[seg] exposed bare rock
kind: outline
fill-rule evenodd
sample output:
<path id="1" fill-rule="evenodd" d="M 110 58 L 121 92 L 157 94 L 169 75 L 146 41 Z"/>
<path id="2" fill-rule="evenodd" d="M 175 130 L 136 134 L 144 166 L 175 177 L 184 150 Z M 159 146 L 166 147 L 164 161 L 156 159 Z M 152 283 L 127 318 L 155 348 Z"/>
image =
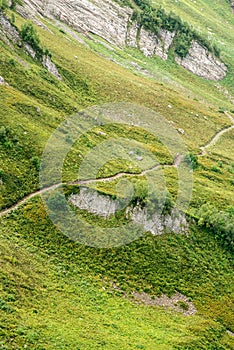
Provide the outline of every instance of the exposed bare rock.
<path id="1" fill-rule="evenodd" d="M 172 309 L 178 312 L 182 312 L 184 316 L 189 316 L 194 315 L 197 311 L 193 303 L 184 295 L 178 292 L 174 295 L 171 298 L 163 294 L 161 297 L 157 297 L 151 298 L 148 294 L 144 292 L 141 293 L 135 292 L 132 293 L 135 301 L 151 306 L 161 306 Z"/>
<path id="2" fill-rule="evenodd" d="M 234 0 L 230 0 L 232 12 L 234 13 Z"/>
<path id="3" fill-rule="evenodd" d="M 140 33 L 138 26 L 135 22 L 131 23 L 130 18 L 132 14 L 132 9 L 126 7 L 122 8 L 117 4 L 109 0 L 104 0 L 100 1 L 96 0 L 75 0 L 70 2 L 57 0 L 53 1 L 41 1 L 43 0 L 33 1 L 25 0 L 24 10 L 20 10 L 24 15 L 28 16 L 37 14 L 44 15 L 50 18 L 59 19 L 83 34 L 93 33 L 103 38 L 112 44 L 120 46 L 127 46 L 138 47 L 138 30 L 139 32 L 139 47 L 146 56 L 150 56 L 157 55 L 166 61 L 168 50 L 172 43 L 175 34 L 165 30 L 161 30 L 158 36 L 142 29 Z"/>
<path id="4" fill-rule="evenodd" d="M 185 134 L 185 131 L 181 128 L 176 129 L 179 130 L 177 131 L 183 135 Z"/>
<path id="5" fill-rule="evenodd" d="M 21 39 L 19 34 L 17 30 L 4 15 L 0 13 L 0 39 L 8 43 L 4 38 L 17 45 L 20 46 L 22 45 Z"/>
<path id="6" fill-rule="evenodd" d="M 185 215 L 177 210 L 178 209 L 173 209 L 171 213 L 167 215 L 162 214 L 157 212 L 149 214 L 146 209 L 142 209 L 141 207 L 137 206 L 135 207 L 127 206 L 125 210 L 126 210 L 126 216 L 134 222 L 134 223 L 142 225 L 145 231 L 149 231 L 154 235 L 160 235 L 166 232 L 172 232 L 177 234 L 182 233 L 188 232 L 188 226 Z M 100 216 L 107 218 L 115 213 L 124 207 L 123 203 L 117 199 L 113 199 L 109 196 L 97 193 L 97 191 L 86 188 L 81 188 L 79 194 L 74 194 L 69 197 L 69 201 L 75 206 L 81 209 Z"/>
<path id="7" fill-rule="evenodd" d="M 156 35 L 145 30 L 146 29 L 141 29 L 140 38 L 139 43 L 141 51 L 143 52 L 145 56 L 150 57 L 152 57 L 154 54 L 159 41 Z"/>
<path id="8" fill-rule="evenodd" d="M 177 234 L 180 233 L 184 233 L 188 231 L 188 226 L 185 215 L 177 210 L 178 209 L 173 209 L 171 213 L 167 215 L 165 215 L 156 212 L 152 214 L 152 213 L 149 214 L 146 209 L 142 209 L 141 207 L 136 207 L 132 210 L 130 207 L 129 213 L 132 220 L 136 223 L 143 225 L 145 231 L 150 231 L 154 235 L 160 235 L 165 232 L 172 232 Z"/>
<path id="9" fill-rule="evenodd" d="M 219 80 L 225 77 L 227 70 L 226 66 L 217 59 L 196 41 L 193 41 L 188 55 L 183 59 L 176 57 L 176 62 L 193 73 L 199 76 L 209 80 Z"/>
<path id="10" fill-rule="evenodd" d="M 0 77 L 0 85 L 4 85 L 8 86 L 8 83 L 6 83 L 4 78 L 1 76 Z"/>
<path id="11" fill-rule="evenodd" d="M 78 31 L 84 33 L 95 33 L 112 44 L 124 46 L 126 37 L 128 22 L 132 13 L 131 9 L 122 7 L 110 0 L 101 0 L 103 1 L 95 0 L 90 1 L 88 0 L 78 0 L 68 1 L 56 0 L 52 1 L 42 0 L 33 0 L 35 1 L 24 0 L 24 8 L 20 7 L 20 12 L 29 16 L 38 14 L 46 16 L 50 18 L 55 18 L 69 25 Z"/>
<path id="12" fill-rule="evenodd" d="M 62 79 L 61 75 L 60 75 L 56 66 L 51 60 L 51 59 L 48 55 L 44 55 L 40 60 L 42 65 L 46 68 L 48 72 L 49 72 L 53 75 L 59 80 L 61 81 Z M 30 44 L 24 43 L 24 46 L 23 46 L 26 53 L 34 59 L 36 59 L 37 53 L 36 55 L 36 51 L 29 45 Z"/>
<path id="13" fill-rule="evenodd" d="M 168 51 L 173 43 L 175 33 L 170 31 L 162 30 L 156 35 L 142 28 L 138 28 L 137 22 L 131 22 L 131 18 L 133 10 L 130 8 L 120 6 L 112 0 L 32 0 L 24 0 L 24 6 L 18 6 L 19 12 L 26 17 L 35 17 L 45 16 L 56 21 L 63 22 L 79 32 L 90 37 L 90 34 L 96 34 L 108 42 L 113 45 L 122 47 L 126 46 L 137 47 L 143 52 L 145 56 L 151 57 L 155 54 L 165 60 L 168 58 Z M 188 55 L 183 59 L 177 57 L 176 62 L 193 73 L 204 78 L 211 80 L 220 80 L 226 75 L 227 67 L 217 59 L 203 47 L 194 41 Z"/>
<path id="14" fill-rule="evenodd" d="M 126 35 L 126 45 L 128 46 L 137 48 L 138 46 L 137 40 L 138 34 L 138 32 L 140 29 L 137 24 L 136 22 L 130 23 L 132 22 L 129 22 L 129 26 Z"/>
<path id="15" fill-rule="evenodd" d="M 36 54 L 35 50 L 29 45 L 30 44 L 24 43 L 24 48 L 27 54 L 30 56 L 34 59 L 36 58 Z"/>
<path id="16" fill-rule="evenodd" d="M 167 54 L 169 49 L 172 44 L 173 40 L 175 36 L 175 32 L 171 32 L 166 30 L 161 29 L 159 33 L 159 37 L 161 41 L 163 49 L 164 55 L 166 52 Z"/>
<path id="17" fill-rule="evenodd" d="M 175 33 L 163 30 L 160 30 L 159 34 L 157 36 L 154 34 L 149 32 L 144 29 L 142 29 L 140 35 L 140 49 L 145 54 L 143 55 L 153 57 L 151 56 L 156 55 L 160 57 L 164 60 L 166 60 L 168 56 L 168 51 L 173 41 L 173 39 L 175 35 Z"/>
<path id="18" fill-rule="evenodd" d="M 234 337 L 234 333 L 229 330 L 227 330 L 227 333 L 232 337 Z"/>
<path id="19" fill-rule="evenodd" d="M 100 194 L 96 191 L 91 190 L 87 188 L 81 188 L 79 194 L 74 194 L 70 196 L 69 201 L 75 206 L 81 209 L 86 210 L 89 212 L 106 218 L 114 214 L 120 209 L 120 203 L 116 200 L 111 199 L 111 197 L 104 195 Z"/>
<path id="20" fill-rule="evenodd" d="M 61 81 L 62 79 L 61 75 L 60 75 L 56 66 L 51 60 L 49 56 L 44 55 L 42 61 L 43 66 L 53 75 L 59 80 Z"/>

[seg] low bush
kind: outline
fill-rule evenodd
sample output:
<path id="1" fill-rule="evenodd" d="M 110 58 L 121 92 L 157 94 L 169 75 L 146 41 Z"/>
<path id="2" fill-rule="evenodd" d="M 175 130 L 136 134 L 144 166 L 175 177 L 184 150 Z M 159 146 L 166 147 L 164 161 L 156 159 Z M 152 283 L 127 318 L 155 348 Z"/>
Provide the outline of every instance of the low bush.
<path id="1" fill-rule="evenodd" d="M 189 154 L 185 155 L 184 159 L 185 163 L 189 166 L 194 170 L 197 169 L 199 164 L 198 163 L 198 157 L 191 152 Z"/>
<path id="2" fill-rule="evenodd" d="M 199 225 L 207 227 L 211 229 L 215 236 L 221 243 L 224 247 L 231 251 L 234 251 L 234 224 L 233 226 L 234 218 L 234 208 L 230 207 L 224 211 L 220 211 L 216 208 L 209 204 L 205 204 L 198 210 L 197 214 L 199 218 Z"/>

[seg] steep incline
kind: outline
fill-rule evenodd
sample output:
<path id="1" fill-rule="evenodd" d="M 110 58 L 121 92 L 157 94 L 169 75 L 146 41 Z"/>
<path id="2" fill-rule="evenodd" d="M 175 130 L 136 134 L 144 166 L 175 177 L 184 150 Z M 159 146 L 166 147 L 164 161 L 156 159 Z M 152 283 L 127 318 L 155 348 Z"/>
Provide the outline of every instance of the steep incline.
<path id="1" fill-rule="evenodd" d="M 157 35 L 145 29 L 132 20 L 133 10 L 128 7 L 122 7 L 110 0 L 76 0 L 70 1 L 52 0 L 33 0 L 35 1 L 24 0 L 24 6 L 18 7 L 18 11 L 25 17 L 30 17 L 43 16 L 61 21 L 72 27 L 76 30 L 88 36 L 92 34 L 98 35 L 111 44 L 122 47 L 127 46 L 138 48 L 143 52 L 145 56 L 150 56 L 156 55 L 160 57 L 165 61 L 168 57 L 168 51 L 173 45 L 175 37 L 175 32 L 163 29 L 161 29 Z M 225 77 L 227 70 L 226 66 L 204 47 L 194 40 L 187 56 L 182 59 L 176 56 L 176 62 L 193 73 L 204 78 L 211 80 L 219 80 Z"/>

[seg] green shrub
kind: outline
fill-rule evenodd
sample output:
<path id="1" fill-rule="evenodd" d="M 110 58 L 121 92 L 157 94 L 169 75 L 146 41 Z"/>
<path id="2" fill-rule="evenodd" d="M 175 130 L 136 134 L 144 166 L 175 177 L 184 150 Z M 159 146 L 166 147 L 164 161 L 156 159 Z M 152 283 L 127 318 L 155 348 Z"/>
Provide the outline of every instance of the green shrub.
<path id="1" fill-rule="evenodd" d="M 216 166 L 212 166 L 211 169 L 211 171 L 218 173 L 221 173 L 221 170 L 217 167 Z"/>
<path id="2" fill-rule="evenodd" d="M 7 304 L 4 300 L 0 298 L 0 310 L 4 311 L 8 313 L 12 313 L 14 311 L 12 307 Z"/>
<path id="3" fill-rule="evenodd" d="M 205 204 L 197 211 L 197 215 L 199 218 L 199 225 L 209 227 L 215 235 L 216 238 L 221 242 L 223 246 L 231 251 L 234 251 L 234 224 L 233 226 L 234 218 L 234 208 L 230 207 L 225 211 L 218 211 L 218 209 L 209 204 Z"/>
<path id="4" fill-rule="evenodd" d="M 31 22 L 23 24 L 21 31 L 21 36 L 23 40 L 24 41 L 31 45 L 36 51 L 39 49 L 40 49 L 40 40 L 38 35 L 36 31 Z"/>
<path id="5" fill-rule="evenodd" d="M 4 177 L 4 173 L 3 169 L 0 169 L 0 178 L 2 181 Z"/>
<path id="6" fill-rule="evenodd" d="M 0 129 L 0 143 L 5 144 L 5 146 L 7 142 L 9 142 L 11 136 L 12 139 L 12 135 L 13 136 L 10 128 L 8 127 L 1 126 Z"/>
<path id="7" fill-rule="evenodd" d="M 3 125 L 1 128 L 0 126 L 0 142 L 3 143 L 5 142 L 7 137 L 6 133 L 6 129 Z"/>
<path id="8" fill-rule="evenodd" d="M 28 23 L 23 24 L 20 34 L 22 39 L 25 43 L 27 43 L 33 48 L 36 53 L 36 55 L 37 59 L 42 60 L 43 55 L 48 56 L 51 58 L 52 56 L 49 50 L 47 49 L 42 48 L 40 44 L 40 40 L 39 36 L 36 31 L 32 23 L 30 22 L 26 22 Z"/>
<path id="9" fill-rule="evenodd" d="M 182 58 L 186 57 L 188 53 L 191 46 L 192 40 L 192 34 L 183 32 L 178 34 L 176 39 L 175 41 L 176 45 L 175 49 L 175 53 Z"/>
<path id="10" fill-rule="evenodd" d="M 189 305 L 185 302 L 181 300 L 180 300 L 176 302 L 175 305 L 176 306 L 177 306 L 183 310 L 186 311 L 189 309 Z"/>
<path id="11" fill-rule="evenodd" d="M 13 26 L 15 23 L 15 17 L 14 13 L 12 13 L 10 21 L 10 22 Z"/>
<path id="12" fill-rule="evenodd" d="M 66 205 L 66 201 L 63 194 L 59 192 L 53 192 L 50 196 L 47 203 L 48 203 L 49 209 L 55 212 L 62 211 L 65 209 Z"/>
<path id="13" fill-rule="evenodd" d="M 60 27 L 59 31 L 63 34 L 66 34 L 66 32 L 62 29 Z"/>
<path id="14" fill-rule="evenodd" d="M 185 155 L 184 160 L 186 164 L 190 166 L 193 170 L 197 169 L 199 164 L 198 163 L 198 157 L 191 152 L 189 154 Z"/>
<path id="15" fill-rule="evenodd" d="M 161 193 L 162 192 L 157 192 L 148 188 L 148 184 L 144 181 L 138 180 L 134 185 L 134 193 L 131 200 L 131 204 L 135 206 L 135 205 L 139 205 L 142 207 L 147 207 L 148 212 L 153 214 L 157 212 L 162 214 L 165 215 L 170 214 L 172 209 L 175 205 L 171 195 L 168 191 Z"/>
<path id="16" fill-rule="evenodd" d="M 31 162 L 33 166 L 34 166 L 37 171 L 41 170 L 40 169 L 40 158 L 36 156 L 35 156 L 31 158 Z"/>
<path id="17" fill-rule="evenodd" d="M 133 7 L 132 4 L 131 0 L 115 0 L 115 2 L 117 2 L 120 6 L 124 7 L 125 6 L 131 7 L 132 8 Z"/>
<path id="18" fill-rule="evenodd" d="M 10 9 L 11 8 L 13 10 L 17 9 L 16 8 L 16 6 L 17 4 L 22 5 L 22 1 L 20 0 L 12 0 L 11 3 Z"/>
<path id="19" fill-rule="evenodd" d="M 133 205 L 138 205 L 138 204 L 143 206 L 146 204 L 148 195 L 148 187 L 146 182 L 139 180 L 134 184 L 134 193 L 131 201 Z"/>

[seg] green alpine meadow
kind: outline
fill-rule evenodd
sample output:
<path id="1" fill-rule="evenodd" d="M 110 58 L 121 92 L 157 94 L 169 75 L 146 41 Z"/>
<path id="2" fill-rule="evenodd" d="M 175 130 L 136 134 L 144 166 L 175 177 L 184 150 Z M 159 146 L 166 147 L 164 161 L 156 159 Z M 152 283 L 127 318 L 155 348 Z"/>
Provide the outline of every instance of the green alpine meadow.
<path id="1" fill-rule="evenodd" d="M 61 350 L 137 350 L 230 350 L 234 348 L 234 153 L 234 4 L 232 0 L 157 0 L 53 0 L 0 0 L 0 349 Z"/>

